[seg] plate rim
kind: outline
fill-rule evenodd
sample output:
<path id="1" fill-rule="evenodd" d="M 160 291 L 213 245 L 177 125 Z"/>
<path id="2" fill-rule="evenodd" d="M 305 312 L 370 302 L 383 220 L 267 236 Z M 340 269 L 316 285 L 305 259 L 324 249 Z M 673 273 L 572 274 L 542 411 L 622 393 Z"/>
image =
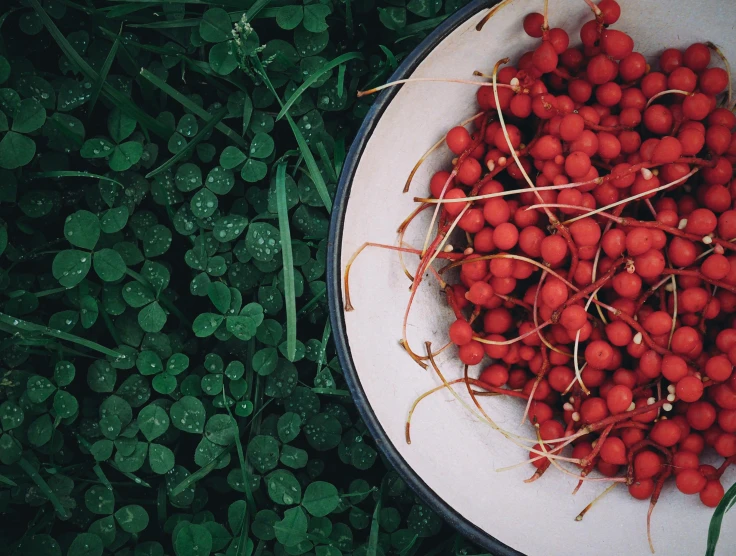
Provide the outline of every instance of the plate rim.
<path id="1" fill-rule="evenodd" d="M 362 385 L 352 358 L 344 318 L 342 291 L 341 245 L 344 222 L 352 181 L 364 150 L 381 117 L 397 93 L 399 88 L 391 88 L 382 92 L 370 108 L 349 150 L 337 187 L 329 228 L 327 260 L 327 293 L 331 326 L 337 354 L 346 382 L 361 416 L 381 452 L 412 490 L 447 523 L 464 536 L 496 556 L 525 556 L 517 551 L 494 537 L 463 516 L 427 485 L 406 461 L 386 433 L 371 406 Z M 392 81 L 408 77 L 435 47 L 459 27 L 481 11 L 503 3 L 492 0 L 473 0 L 446 19 L 427 37 L 423 40 L 397 68 L 389 80 Z"/>

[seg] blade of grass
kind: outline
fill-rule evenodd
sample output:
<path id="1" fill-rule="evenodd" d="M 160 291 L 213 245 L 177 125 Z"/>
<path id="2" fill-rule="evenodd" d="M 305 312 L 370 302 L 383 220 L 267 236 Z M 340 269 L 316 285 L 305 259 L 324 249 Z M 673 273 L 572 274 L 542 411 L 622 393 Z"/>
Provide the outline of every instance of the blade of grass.
<path id="1" fill-rule="evenodd" d="M 166 491 L 166 487 L 164 482 L 160 482 L 158 490 L 156 503 L 157 509 L 157 519 L 160 527 L 163 529 L 165 523 L 168 517 L 167 507 L 168 503 L 168 496 Z"/>
<path id="2" fill-rule="evenodd" d="M 51 19 L 37 0 L 29 0 L 31 5 L 39 16 L 42 22 L 62 51 L 73 65 L 89 80 L 94 82 L 99 80 L 99 75 L 76 51 Z M 137 121 L 142 126 L 164 139 L 168 139 L 172 131 L 137 107 L 132 100 L 110 85 L 103 82 L 102 91 L 111 102 L 122 111 Z"/>
<path id="3" fill-rule="evenodd" d="M 171 497 L 177 496 L 183 492 L 190 486 L 205 478 L 209 473 L 213 471 L 224 456 L 230 452 L 232 445 L 226 447 L 216 456 L 205 465 L 187 477 L 171 491 Z"/>
<path id="4" fill-rule="evenodd" d="M 88 112 L 88 121 L 91 116 L 103 87 L 107 79 L 108 74 L 111 68 L 116 56 L 118 48 L 120 44 L 120 39 L 122 31 L 122 25 L 116 37 L 104 62 L 90 98 Z"/>
<path id="5" fill-rule="evenodd" d="M 152 488 L 150 484 L 134 475 L 133 473 L 127 472 L 120 470 L 118 466 L 112 461 L 107 461 L 106 463 L 115 470 L 119 472 L 132 481 L 136 484 L 142 486 L 149 488 Z M 80 445 L 84 446 L 88 453 L 91 449 L 91 443 L 79 434 L 75 432 L 75 437 Z"/>
<path id="6" fill-rule="evenodd" d="M 345 5 L 346 3 L 345 10 L 345 20 L 346 28 L 348 36 L 352 39 L 354 35 L 354 31 L 352 11 L 352 4 L 351 0 L 346 0 Z"/>
<path id="7" fill-rule="evenodd" d="M 298 101 L 302 94 L 325 73 L 346 62 L 355 59 L 364 59 L 364 56 L 358 52 L 351 52 L 339 56 L 316 70 L 299 86 L 285 103 L 281 103 L 283 107 L 277 116 L 276 121 L 280 120 L 288 111 L 294 103 Z"/>
<path id="8" fill-rule="evenodd" d="M 108 489 L 112 491 L 113 489 L 112 485 L 106 476 L 100 465 L 96 464 L 93 468 L 95 474 L 103 485 L 105 485 Z"/>
<path id="9" fill-rule="evenodd" d="M 299 149 L 304 157 L 309 173 L 321 199 L 329 214 L 332 210 L 332 201 L 323 178 L 317 165 L 315 158 L 301 132 L 291 116 L 285 111 L 286 118 L 298 144 Z M 265 85 L 283 108 L 284 104 L 272 84 L 260 60 L 255 55 L 251 57 L 254 67 L 263 80 Z"/>
<path id="10" fill-rule="evenodd" d="M 721 501 L 716 508 L 710 522 L 708 533 L 706 552 L 705 556 L 714 556 L 721 530 L 723 519 L 726 513 L 736 502 L 736 482 L 728 490 Z"/>
<path id="11" fill-rule="evenodd" d="M 337 89 L 339 98 L 342 98 L 345 93 L 344 88 L 344 81 L 346 69 L 346 64 L 341 64 L 338 69 Z"/>
<path id="12" fill-rule="evenodd" d="M 105 311 L 101 311 L 101 315 L 110 335 L 117 346 L 122 345 L 122 342 L 109 314 Z"/>
<path id="13" fill-rule="evenodd" d="M 168 47 L 155 46 L 145 43 L 139 42 L 135 42 L 134 45 L 136 49 L 144 50 L 158 54 L 175 57 L 186 58 L 184 55 L 184 51 Z M 98 27 L 98 29 L 102 34 L 111 39 L 114 40 L 118 35 L 102 27 Z M 126 45 L 131 42 L 122 36 L 120 42 L 124 50 Z"/>
<path id="14" fill-rule="evenodd" d="M 383 51 L 386 56 L 390 66 L 392 70 L 396 69 L 398 65 L 397 59 L 391 51 L 390 49 L 383 45 L 379 45 L 379 48 Z"/>
<path id="15" fill-rule="evenodd" d="M 417 540 L 421 545 L 421 541 L 419 538 L 418 534 L 415 533 L 411 540 L 399 553 L 400 556 L 406 556 L 410 554 L 414 554 L 416 551 L 416 547 Z"/>
<path id="16" fill-rule="evenodd" d="M 54 330 L 44 326 L 28 322 L 0 312 L 0 323 L 17 331 L 34 332 L 71 342 L 115 358 L 125 357 L 124 355 L 94 342 L 59 330 Z"/>
<path id="17" fill-rule="evenodd" d="M 374 510 L 371 522 L 371 526 L 366 551 L 366 556 L 376 556 L 378 547 L 379 527 L 379 518 L 382 505 L 383 485 L 386 483 L 382 483 L 380 492 Z"/>
<path id="18" fill-rule="evenodd" d="M 54 295 L 58 293 L 66 292 L 70 288 L 62 287 L 54 288 L 37 292 L 31 292 L 37 298 L 43 297 L 51 295 Z"/>
<path id="19" fill-rule="evenodd" d="M 326 352 L 327 344 L 329 340 L 331 333 L 331 324 L 328 318 L 325 325 L 321 341 L 320 353 L 317 362 L 317 374 L 321 371 L 324 363 L 326 359 Z"/>
<path id="20" fill-rule="evenodd" d="M 130 5 L 117 5 L 100 9 L 99 12 L 104 13 L 108 19 L 114 19 L 126 16 L 149 8 L 149 6 L 132 4 Z"/>
<path id="21" fill-rule="evenodd" d="M 396 32 L 403 38 L 421 32 L 432 30 L 449 16 L 451 14 L 447 14 L 408 25 Z"/>
<path id="22" fill-rule="evenodd" d="M 124 186 L 121 182 L 106 176 L 80 171 L 48 171 L 44 172 L 40 172 L 31 174 L 28 176 L 30 179 L 51 178 L 77 177 L 92 178 L 107 181 L 124 188 Z"/>
<path id="23" fill-rule="evenodd" d="M 256 504 L 250 489 L 250 474 L 248 469 L 240 436 L 240 432 L 238 428 L 238 434 L 235 435 L 235 443 L 240 465 L 241 474 L 244 484 L 244 488 L 246 492 L 246 507 L 250 506 L 255 512 Z M 225 399 L 224 398 L 224 403 L 227 413 L 233 420 L 233 422 L 237 423 Z M 225 397 L 225 392 L 223 389 L 223 398 Z"/>
<path id="24" fill-rule="evenodd" d="M 279 12 L 279 7 L 274 7 L 270 8 L 264 8 L 259 14 L 261 18 L 274 18 L 278 16 Z"/>
<path id="25" fill-rule="evenodd" d="M 324 395 L 331 395 L 345 397 L 350 397 L 351 395 L 348 390 L 343 390 L 328 388 L 317 388 L 315 387 L 311 389 L 314 393 Z"/>
<path id="26" fill-rule="evenodd" d="M 307 312 L 315 305 L 324 298 L 326 293 L 326 289 L 325 289 L 312 297 L 299 311 L 297 315 L 298 317 L 301 316 Z"/>
<path id="27" fill-rule="evenodd" d="M 17 486 L 17 484 L 13 481 L 7 477 L 3 475 L 0 475 L 0 483 L 2 483 L 9 486 Z"/>
<path id="28" fill-rule="evenodd" d="M 36 485 L 43 494 L 44 494 L 54 507 L 56 511 L 62 518 L 67 519 L 70 515 L 65 507 L 64 508 L 60 501 L 48 484 L 30 462 L 23 457 L 17 462 L 20 467 Z"/>
<path id="29" fill-rule="evenodd" d="M 214 118 L 213 116 L 175 89 L 144 68 L 141 68 L 140 75 L 180 104 L 185 108 L 205 121 L 208 122 Z M 219 121 L 214 127 L 243 149 L 248 150 L 248 145 L 244 139 L 227 125 Z"/>
<path id="30" fill-rule="evenodd" d="M 142 29 L 172 29 L 185 28 L 198 27 L 201 21 L 201 18 L 192 18 L 188 19 L 157 21 L 157 22 L 138 24 L 130 24 L 128 27 Z"/>
<path id="31" fill-rule="evenodd" d="M 185 489 L 199 481 L 205 477 L 214 470 L 217 464 L 236 444 L 234 441 L 233 443 L 224 448 L 220 453 L 211 460 L 204 466 L 190 475 L 175 487 L 171 492 L 171 496 L 176 496 L 182 493 Z M 250 421 L 243 432 L 250 427 L 261 413 L 273 400 L 268 400 L 258 411 L 254 413 Z"/>
<path id="32" fill-rule="evenodd" d="M 210 132 L 224 117 L 228 112 L 227 106 L 217 111 L 206 124 L 187 144 L 183 149 L 146 175 L 147 180 L 173 166 L 188 155 Z"/>
<path id="33" fill-rule="evenodd" d="M 331 181 L 336 182 L 337 180 L 337 176 L 333 167 L 331 161 L 324 145 L 322 142 L 317 142 L 317 149 L 320 155 L 323 164 L 328 174 Z"/>
<path id="34" fill-rule="evenodd" d="M 141 479 L 134 474 L 129 472 L 123 471 L 118 468 L 117 465 L 112 462 L 108 461 L 107 463 L 114 469 L 119 472 L 132 481 L 136 484 L 148 488 L 152 488 L 152 486 L 147 482 Z"/>
<path id="35" fill-rule="evenodd" d="M 85 6 L 78 3 L 74 2 L 70 0 L 61 0 L 61 3 L 68 7 L 82 12 L 88 15 L 93 15 L 100 10 Z"/>
<path id="36" fill-rule="evenodd" d="M 338 135 L 334 145 L 334 157 L 335 173 L 339 176 L 341 172 L 346 156 L 345 141 L 346 137 L 344 131 Z"/>
<path id="37" fill-rule="evenodd" d="M 248 20 L 252 20 L 256 18 L 259 13 L 270 4 L 272 0 L 257 0 L 246 12 L 246 16 Z"/>
<path id="38" fill-rule="evenodd" d="M 241 475 L 246 496 L 246 507 L 244 512 L 241 533 L 239 538 L 236 556 L 245 556 L 247 544 L 247 532 L 250 528 L 249 523 L 249 507 L 253 512 L 257 512 L 257 507 L 251 489 L 251 479 L 242 444 L 240 437 L 241 433 L 236 424 L 237 432 L 235 436 L 235 442 L 240 465 Z M 235 424 L 237 422 L 231 411 L 226 398 L 225 392 L 223 389 L 223 399 L 224 405 L 228 414 Z"/>
<path id="39" fill-rule="evenodd" d="M 297 327 L 296 312 L 295 283 L 292 247 L 286 191 L 286 162 L 284 161 L 277 166 L 276 177 L 276 195 L 284 275 L 284 292 L 287 322 L 287 357 L 290 361 L 294 360 L 296 352 Z"/>

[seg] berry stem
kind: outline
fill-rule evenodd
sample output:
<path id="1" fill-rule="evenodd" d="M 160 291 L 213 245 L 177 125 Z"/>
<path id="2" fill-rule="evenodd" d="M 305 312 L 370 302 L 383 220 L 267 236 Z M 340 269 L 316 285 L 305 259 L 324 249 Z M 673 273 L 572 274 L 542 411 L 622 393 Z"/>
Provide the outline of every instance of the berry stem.
<path id="1" fill-rule="evenodd" d="M 496 63 L 493 70 L 492 79 L 492 83 L 495 103 L 497 108 L 498 120 L 508 146 L 512 144 L 501 108 L 501 104 L 499 99 L 498 92 L 497 74 L 501 65 L 508 63 L 509 58 L 504 58 Z M 542 197 L 536 189 L 535 185 L 528 175 L 517 153 L 514 149 L 509 149 L 516 163 L 519 170 L 522 174 L 529 185 L 531 189 L 535 190 L 535 194 L 539 201 L 543 202 Z M 546 214 L 553 225 L 558 222 L 549 209 L 545 209 Z"/>
<path id="2" fill-rule="evenodd" d="M 452 180 L 457 174 L 461 165 L 464 161 L 483 140 L 486 124 L 487 126 L 487 118 L 483 118 L 481 128 L 477 135 L 476 139 L 472 141 L 471 145 L 462 152 L 457 161 L 450 175 L 447 179 L 440 194 L 440 199 L 442 199 L 446 193 Z M 441 207 L 438 204 L 435 209 L 428 229 L 423 248 L 422 257 L 426 253 L 427 247 L 435 223 Z M 465 207 L 458 217 L 457 222 L 464 212 L 471 205 L 467 203 Z"/>
<path id="3" fill-rule="evenodd" d="M 724 289 L 732 293 L 736 294 L 736 286 L 727 283 L 722 281 L 709 278 L 703 274 L 700 270 L 684 269 L 679 269 L 665 268 L 662 274 L 671 275 L 677 275 L 695 277 L 707 283 Z"/>
<path id="4" fill-rule="evenodd" d="M 351 302 L 349 287 L 349 276 L 352 265 L 365 248 L 370 247 L 374 247 L 418 255 L 421 255 L 421 251 L 411 248 L 401 247 L 371 242 L 365 242 L 356 251 L 347 262 L 344 273 L 345 307 L 345 311 L 353 311 L 354 307 Z M 439 258 L 454 260 L 462 259 L 463 254 L 459 253 L 443 253 L 438 254 Z"/>
<path id="5" fill-rule="evenodd" d="M 597 502 L 601 499 L 613 489 L 618 483 L 614 482 L 595 498 L 575 517 L 575 521 L 582 521 L 585 515 L 593 506 Z"/>
<path id="6" fill-rule="evenodd" d="M 443 204 L 463 202 L 470 202 L 506 196 L 527 193 L 531 192 L 528 187 L 521 189 L 517 189 L 505 190 L 493 193 L 482 195 L 478 195 L 455 199 L 443 199 L 415 197 L 413 201 L 431 204 Z M 567 189 L 572 189 L 587 184 L 585 183 L 572 183 L 559 185 L 541 186 L 536 187 L 536 191 L 555 191 Z M 501 170 L 505 168 L 501 167 Z"/>
<path id="7" fill-rule="evenodd" d="M 590 8 L 593 12 L 597 19 L 601 19 L 602 17 L 602 13 L 601 11 L 595 3 L 591 0 L 584 0 L 585 2 Z"/>
<path id="8" fill-rule="evenodd" d="M 558 323 L 562 313 L 566 307 L 573 305 L 578 301 L 589 296 L 595 291 L 599 289 L 607 282 L 611 279 L 617 270 L 627 259 L 621 258 L 612 264 L 612 265 L 602 277 L 588 285 L 584 288 L 579 290 L 564 303 L 553 312 L 548 322 L 554 324 Z"/>
<path id="9" fill-rule="evenodd" d="M 415 165 L 410 173 L 404 186 L 403 193 L 407 193 L 409 191 L 411 183 L 416 173 L 428 156 L 442 145 L 446 141 L 444 136 L 426 151 Z M 460 126 L 465 126 L 479 116 L 483 115 L 483 111 L 476 114 L 458 124 Z"/>
<path id="10" fill-rule="evenodd" d="M 691 96 L 693 93 L 686 91 L 678 89 L 667 89 L 669 90 L 662 91 L 650 97 L 648 101 L 645 106 L 645 109 L 649 107 L 654 101 L 663 96 L 670 94 L 679 94 L 687 96 Z"/>
<path id="11" fill-rule="evenodd" d="M 548 11 L 548 0 L 544 0 L 543 14 L 542 35 L 542 41 L 548 41 L 549 30 Z"/>
<path id="12" fill-rule="evenodd" d="M 409 83 L 422 82 L 434 82 L 451 83 L 472 85 L 481 87 L 488 86 L 492 86 L 492 84 L 487 82 L 481 82 L 469 80 L 448 78 L 425 78 L 419 77 L 417 78 L 411 78 L 403 79 L 387 83 L 371 89 L 357 92 L 357 98 L 367 96 L 388 88 Z M 498 87 L 513 89 L 512 85 L 504 84 L 499 84 Z"/>
<path id="13" fill-rule="evenodd" d="M 684 176 L 654 189 L 637 194 L 591 211 L 583 215 L 577 216 L 564 222 L 563 224 L 568 225 L 576 221 L 608 210 L 622 204 L 630 202 L 666 189 L 684 182 L 698 172 L 700 168 L 695 168 Z M 527 210 L 528 210 L 534 207 L 528 207 Z"/>
<path id="14" fill-rule="evenodd" d="M 503 2 L 499 2 L 489 10 L 487 14 L 481 19 L 475 27 L 476 31 L 480 32 L 484 26 L 504 3 Z"/>
<path id="15" fill-rule="evenodd" d="M 647 514 L 647 534 L 650 550 L 653 555 L 655 552 L 651 535 L 651 518 L 654 508 L 657 503 L 664 484 L 667 479 L 672 473 L 671 467 L 667 467 L 657 481 L 654 491 L 651 498 Z"/>
<path id="16" fill-rule="evenodd" d="M 606 427 L 598 438 L 594 447 L 591 453 L 587 455 L 581 460 L 583 468 L 581 472 L 581 477 L 577 485 L 571 494 L 575 495 L 582 485 L 584 479 L 593 469 L 595 461 L 605 441 L 612 430 L 614 425 L 612 424 Z"/>
<path id="17" fill-rule="evenodd" d="M 533 307 L 527 303 L 522 300 L 498 293 L 493 294 L 502 299 L 507 303 L 509 303 L 515 306 L 520 307 L 531 313 L 533 311 Z"/>
<path id="18" fill-rule="evenodd" d="M 730 465 L 736 463 L 736 454 L 724 460 L 724 461 L 720 467 L 716 471 L 714 478 L 720 479 L 723 474 Z"/>
<path id="19" fill-rule="evenodd" d="M 667 345 L 668 349 L 671 349 L 672 340 L 676 328 L 678 311 L 678 303 L 677 284 L 675 275 L 671 275 L 673 300 L 673 306 L 672 325 L 671 327 Z"/>

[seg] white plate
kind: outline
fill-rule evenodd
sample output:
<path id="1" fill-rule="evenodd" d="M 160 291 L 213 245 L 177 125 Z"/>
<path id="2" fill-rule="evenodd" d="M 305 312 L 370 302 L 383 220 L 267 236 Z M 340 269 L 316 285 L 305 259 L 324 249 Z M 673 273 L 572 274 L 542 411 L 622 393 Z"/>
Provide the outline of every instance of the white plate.
<path id="1" fill-rule="evenodd" d="M 573 519 L 606 485 L 588 482 L 574 497 L 571 493 L 577 480 L 552 468 L 535 484 L 522 483 L 533 472 L 529 464 L 504 473 L 495 470 L 524 461 L 529 456 L 470 414 L 445 390 L 423 401 L 412 420 L 412 445 L 404 441 L 405 420 L 411 403 L 420 394 L 442 383 L 433 372 L 420 369 L 399 346 L 403 314 L 409 295 L 407 278 L 402 274 L 396 252 L 367 248 L 352 268 L 351 291 L 355 311 L 343 313 L 341 276 L 346 261 L 366 241 L 395 244 L 397 226 L 414 208 L 413 195 L 428 195 L 428 178 L 450 160 L 446 149 L 430 157 L 415 177 L 410 194 L 402 194 L 403 185 L 416 160 L 452 126 L 476 112 L 475 87 L 444 83 L 415 83 L 387 92 L 374 104 L 349 154 L 334 207 L 328 266 L 332 323 L 343 369 L 358 406 L 380 448 L 418 494 L 457 529 L 495 554 L 566 555 L 649 555 L 646 533 L 647 502 L 634 501 L 620 485 L 590 511 L 581 523 Z M 392 79 L 411 76 L 472 79 L 473 70 L 491 71 L 496 60 L 508 56 L 515 60 L 536 43 L 521 30 L 525 14 L 542 10 L 542 0 L 506 0 L 479 33 L 475 27 L 487 12 L 487 2 L 475 1 L 443 23 L 402 65 Z M 710 40 L 719 45 L 732 62 L 736 62 L 736 2 L 732 0 L 619 0 L 623 13 L 615 26 L 634 37 L 636 51 L 655 56 L 668 47 L 685 47 L 693 42 Z M 712 510 L 702 506 L 697 497 L 681 495 L 669 481 L 652 516 L 652 536 L 658 555 L 703 555 Z M 409 324 L 409 339 L 418 350 L 426 339 L 443 346 L 452 314 L 430 278 L 417 294 Z M 565 27 L 575 45 L 580 25 L 592 17 L 583 0 L 550 0 L 550 25 Z M 532 436 L 531 427 L 518 425 L 522 410 L 519 402 L 493 398 L 483 401 L 487 411 L 505 428 Z M 736 553 L 736 515 L 728 515 L 723 526 L 718 555 Z M 448 350 L 438 359 L 448 379 L 461 376 L 461 368 L 453 350 Z M 426 217 L 413 226 L 406 240 L 420 246 L 429 221 Z M 736 478 L 736 470 L 732 469 L 722 478 L 728 487 Z M 415 266 L 417 258 L 409 255 L 406 261 Z"/>

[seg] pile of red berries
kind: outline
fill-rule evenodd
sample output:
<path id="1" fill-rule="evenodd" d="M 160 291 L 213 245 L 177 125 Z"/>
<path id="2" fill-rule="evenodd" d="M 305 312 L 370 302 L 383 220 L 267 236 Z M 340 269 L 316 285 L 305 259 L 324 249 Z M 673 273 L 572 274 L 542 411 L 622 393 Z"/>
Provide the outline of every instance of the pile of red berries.
<path id="1" fill-rule="evenodd" d="M 736 186 L 732 176 L 736 153 L 736 117 L 723 102 L 730 102 L 729 73 L 710 64 L 718 60 L 715 47 L 700 43 L 660 53 L 658 71 L 650 68 L 629 34 L 609 27 L 617 22 L 621 9 L 614 0 L 602 0 L 580 32 L 582 47 L 572 47 L 566 30 L 548 27 L 543 14 L 530 13 L 522 23 L 527 34 L 540 40 L 536 49 L 521 56 L 514 66 L 496 67 L 493 84 L 483 83 L 476 95 L 482 113 L 473 120 L 471 132 L 461 125 L 448 131 L 445 142 L 456 156 L 452 167 L 431 177 L 432 206 L 440 205 L 438 232 L 427 253 L 457 253 L 461 282 L 446 287 L 447 300 L 457 315 L 448 332 L 464 365 L 485 365 L 476 382 L 497 393 L 512 392 L 529 400 L 528 417 L 537 427 L 539 442 L 529 453 L 538 477 L 569 445 L 585 476 L 595 468 L 606 477 L 624 477 L 633 498 L 656 500 L 663 483 L 672 475 L 681 493 L 698 494 L 704 505 L 715 506 L 725 494 L 720 475 L 736 458 L 736 245 Z M 710 449 L 724 459 L 719 468 L 701 463 L 701 456 Z M 448 245 L 450 233 L 459 227 L 468 243 Z"/>

